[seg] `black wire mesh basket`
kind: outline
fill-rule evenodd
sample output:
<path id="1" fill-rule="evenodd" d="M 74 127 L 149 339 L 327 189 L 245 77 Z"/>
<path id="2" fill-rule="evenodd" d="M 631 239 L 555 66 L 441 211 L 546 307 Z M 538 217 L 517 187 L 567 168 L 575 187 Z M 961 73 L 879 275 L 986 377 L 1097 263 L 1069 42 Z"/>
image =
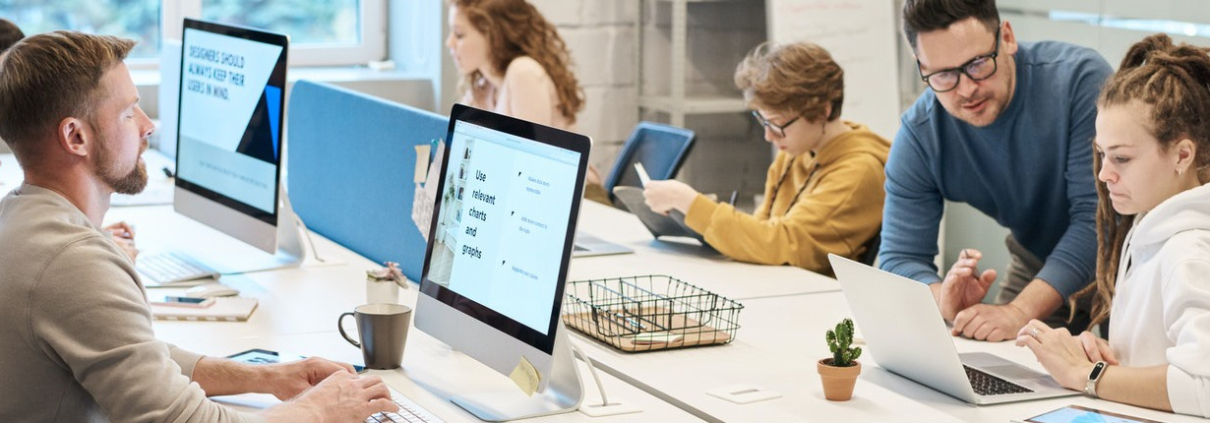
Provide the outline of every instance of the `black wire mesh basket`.
<path id="1" fill-rule="evenodd" d="M 739 327 L 738 314 L 744 308 L 742 304 L 680 280 L 664 275 L 647 275 L 594 280 L 572 281 L 566 287 L 563 318 L 565 324 L 620 350 L 630 352 L 640 352 L 725 344 L 733 341 Z"/>

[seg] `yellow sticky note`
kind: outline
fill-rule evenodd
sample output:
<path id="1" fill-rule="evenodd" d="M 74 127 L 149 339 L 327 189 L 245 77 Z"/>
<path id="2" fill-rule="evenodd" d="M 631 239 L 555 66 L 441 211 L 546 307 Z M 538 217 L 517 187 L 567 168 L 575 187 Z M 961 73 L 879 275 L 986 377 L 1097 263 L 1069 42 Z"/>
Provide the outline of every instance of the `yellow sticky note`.
<path id="1" fill-rule="evenodd" d="M 416 164 L 414 170 L 414 183 L 421 183 L 425 182 L 427 176 L 430 152 L 431 152 L 431 145 L 427 144 L 415 145 L 416 155 Z"/>
<path id="2" fill-rule="evenodd" d="M 536 391 L 540 383 L 541 377 L 537 370 L 526 358 L 522 356 L 520 361 L 510 374 L 510 379 L 528 396 L 532 396 Z"/>

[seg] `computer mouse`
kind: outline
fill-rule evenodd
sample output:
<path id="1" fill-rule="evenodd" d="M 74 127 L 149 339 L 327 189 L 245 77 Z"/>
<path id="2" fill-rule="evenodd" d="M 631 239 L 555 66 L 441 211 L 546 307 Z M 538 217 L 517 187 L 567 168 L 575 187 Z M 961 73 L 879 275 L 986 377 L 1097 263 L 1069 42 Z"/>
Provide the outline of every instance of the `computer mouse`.
<path id="1" fill-rule="evenodd" d="M 200 285 L 189 289 L 185 293 L 187 297 L 207 298 L 233 296 L 238 295 L 239 291 L 232 287 L 217 283 Z"/>

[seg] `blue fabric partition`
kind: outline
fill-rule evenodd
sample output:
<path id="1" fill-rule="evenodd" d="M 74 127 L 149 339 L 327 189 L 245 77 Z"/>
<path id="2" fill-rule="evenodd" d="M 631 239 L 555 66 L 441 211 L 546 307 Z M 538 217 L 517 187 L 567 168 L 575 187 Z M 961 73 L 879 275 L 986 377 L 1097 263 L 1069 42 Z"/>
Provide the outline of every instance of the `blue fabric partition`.
<path id="1" fill-rule="evenodd" d="M 295 84 L 290 95 L 287 118 L 288 154 L 287 188 L 294 210 L 310 229 L 376 262 L 397 261 L 410 281 L 418 282 L 421 275 L 426 244 L 411 218 L 414 189 L 415 146 L 446 136 L 448 118 L 429 112 L 379 99 L 330 85 L 304 80 Z"/>

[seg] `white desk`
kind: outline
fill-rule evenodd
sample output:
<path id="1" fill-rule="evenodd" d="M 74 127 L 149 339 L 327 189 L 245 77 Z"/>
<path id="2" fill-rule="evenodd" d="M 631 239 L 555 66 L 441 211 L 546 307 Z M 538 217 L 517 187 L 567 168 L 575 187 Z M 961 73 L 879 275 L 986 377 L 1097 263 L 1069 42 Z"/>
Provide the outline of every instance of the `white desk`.
<path id="1" fill-rule="evenodd" d="M 367 372 L 382 378 L 391 386 L 447 422 L 479 422 L 476 418 L 450 402 L 448 398 L 457 393 L 517 389 L 508 379 L 461 353 L 455 351 L 413 327 L 408 336 L 402 370 Z M 287 335 L 244 336 L 223 334 L 222 326 L 233 327 L 239 323 L 195 322 L 157 322 L 155 326 L 159 338 L 190 350 L 220 356 L 255 348 L 318 356 L 353 363 L 362 362 L 360 350 L 351 346 L 335 331 Z M 611 399 L 622 399 L 643 409 L 641 413 L 595 418 L 577 412 L 532 419 L 536 422 L 583 422 L 618 423 L 660 421 L 700 421 L 683 411 L 611 376 L 600 373 Z M 586 404 L 600 402 L 598 392 L 585 363 L 577 361 L 582 375 Z M 277 404 L 276 400 L 266 394 L 233 398 L 239 403 L 262 407 Z M 207 328 L 201 336 L 194 329 L 207 324 L 218 328 Z M 258 310 L 253 316 L 268 314 L 265 310 Z"/>
<path id="2" fill-rule="evenodd" d="M 797 317 L 808 317 L 808 311 L 793 312 L 771 320 L 758 321 L 747 314 L 769 300 L 755 300 L 740 316 L 741 327 L 735 341 L 728 345 L 634 354 L 620 352 L 602 343 L 594 343 L 585 351 L 599 361 L 604 369 L 623 380 L 657 395 L 708 421 L 727 422 L 756 421 L 902 421 L 906 418 L 914 421 L 957 422 L 962 420 L 930 408 L 883 386 L 862 381 L 856 387 L 853 399 L 847 402 L 832 402 L 824 399 L 815 363 L 824 354 L 808 351 L 778 349 L 752 343 L 747 339 L 760 325 L 762 337 L 803 336 L 802 326 L 791 320 Z M 738 384 L 752 384 L 781 394 L 780 398 L 746 404 L 737 404 L 709 395 L 705 391 Z M 863 378 L 868 377 L 870 370 L 864 370 Z M 806 298 L 814 295 L 783 297 Z M 576 337 L 588 340 L 577 332 Z"/>
<path id="3" fill-rule="evenodd" d="M 568 280 L 578 280 L 643 275 L 668 275 L 735 300 L 834 291 L 839 291 L 839 284 L 834 280 L 803 269 L 789 266 L 765 266 L 734 261 L 710 249 L 686 242 L 655 240 L 635 215 L 591 201 L 583 201 L 577 228 L 598 237 L 636 250 L 634 254 L 626 254 L 572 259 Z"/>
<path id="4" fill-rule="evenodd" d="M 739 320 L 742 326 L 735 342 L 726 346 L 651 353 L 643 355 L 626 355 L 598 343 L 590 353 L 624 380 L 666 396 L 679 399 L 706 420 L 739 421 L 741 416 L 759 416 L 761 420 L 796 416 L 841 421 L 1004 421 L 1027 418 L 1071 403 L 1167 422 L 1204 421 L 1193 417 L 1155 411 L 1081 396 L 987 406 L 974 406 L 877 367 L 877 351 L 865 351 L 862 356 L 863 370 L 851 401 L 835 403 L 823 400 L 821 386 L 813 362 L 829 356 L 823 333 L 845 317 L 852 317 L 842 293 L 830 293 L 749 300 Z M 752 383 L 784 394 L 780 399 L 745 405 L 735 405 L 704 394 L 707 389 L 734 383 Z M 1044 372 L 1028 349 L 1016 347 L 1012 342 L 990 343 L 959 338 L 954 339 L 959 352 L 989 352 Z"/>
<path id="5" fill-rule="evenodd" d="M 336 331 L 338 315 L 367 302 L 364 270 L 375 266 L 371 262 L 319 236 L 314 236 L 322 257 L 340 262 L 335 265 L 317 265 L 224 277 L 223 282 L 241 289 L 241 295 L 259 298 L 259 307 L 247 322 L 209 322 L 157 321 L 154 326 L 159 338 L 191 350 L 214 356 L 224 356 L 252 348 L 261 348 L 300 354 L 321 356 L 353 363 L 362 362 L 360 350 L 349 345 Z M 443 344 L 413 327 L 409 332 L 402 371 L 374 371 L 392 386 L 446 421 L 457 422 L 479 421 L 447 400 L 454 392 L 464 392 L 517 389 L 507 378 Z M 136 225 L 140 248 L 158 248 L 170 244 L 193 244 L 191 250 L 204 251 L 247 248 L 171 211 L 171 206 L 112 208 L 107 221 L 125 220 Z M 642 413 L 594 419 L 577 412 L 541 418 L 533 421 L 613 422 L 672 421 L 699 421 L 693 416 L 659 399 L 602 372 L 603 382 L 612 398 L 621 398 L 644 409 Z M 587 403 L 599 402 L 599 396 L 586 366 L 580 362 Z M 400 290 L 400 301 L 405 304 L 415 304 L 417 289 Z"/>

